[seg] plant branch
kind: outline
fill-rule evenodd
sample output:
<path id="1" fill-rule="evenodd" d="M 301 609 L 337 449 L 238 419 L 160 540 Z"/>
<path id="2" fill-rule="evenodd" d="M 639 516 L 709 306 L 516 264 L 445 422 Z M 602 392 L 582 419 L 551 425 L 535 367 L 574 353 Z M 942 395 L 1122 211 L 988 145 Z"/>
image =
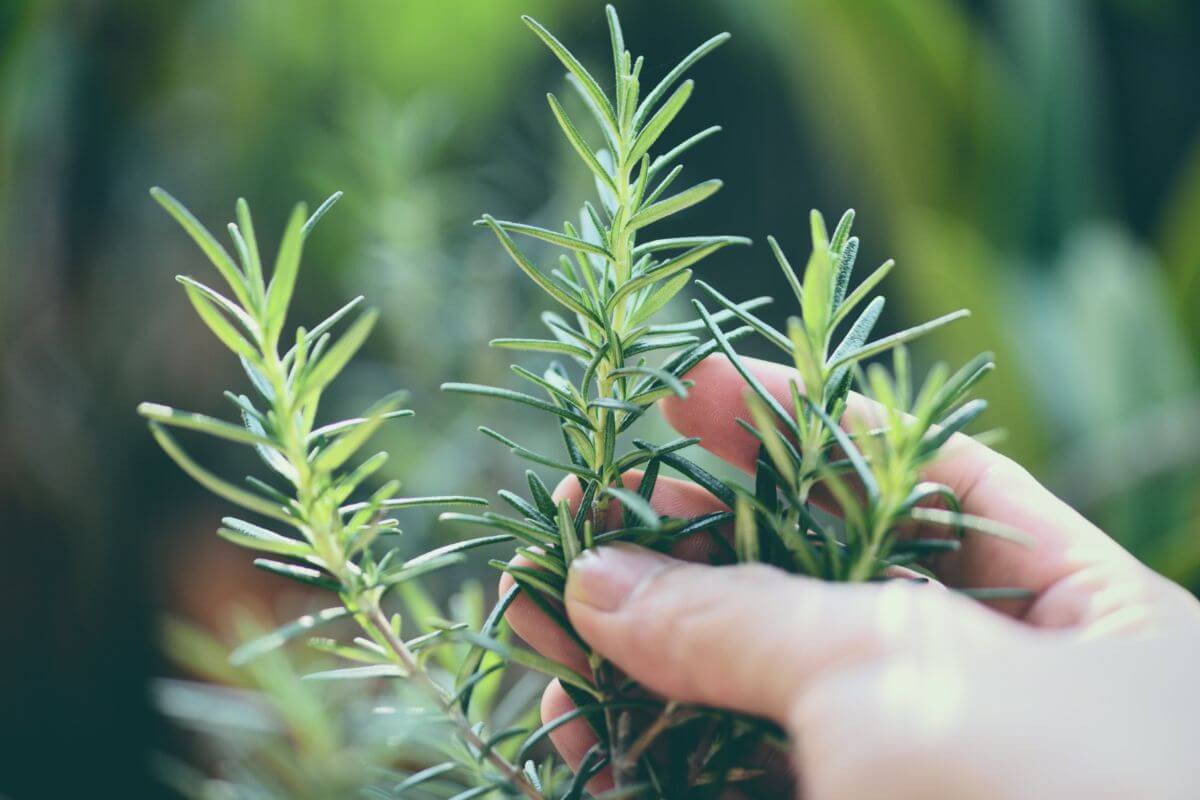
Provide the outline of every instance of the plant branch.
<path id="1" fill-rule="evenodd" d="M 375 628 L 399 666 L 420 683 L 428 695 L 437 702 L 440 708 L 451 720 L 465 740 L 502 774 L 504 778 L 530 800 L 542 800 L 543 796 L 530 782 L 521 769 L 511 763 L 481 738 L 458 706 L 449 698 L 444 690 L 423 668 L 413 653 L 395 633 L 379 605 L 375 603 L 370 606 L 368 614 L 372 625 L 365 628 L 371 634 L 370 628 Z"/>

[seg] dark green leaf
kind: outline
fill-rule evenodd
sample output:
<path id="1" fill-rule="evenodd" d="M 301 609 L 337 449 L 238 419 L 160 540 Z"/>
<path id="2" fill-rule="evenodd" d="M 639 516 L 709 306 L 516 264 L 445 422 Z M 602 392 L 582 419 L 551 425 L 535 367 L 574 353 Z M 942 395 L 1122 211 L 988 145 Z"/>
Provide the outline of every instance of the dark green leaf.
<path id="1" fill-rule="evenodd" d="M 969 311 L 964 309 L 941 316 L 935 319 L 888 336 L 846 353 L 835 360 L 831 359 L 828 369 L 833 370 L 840 366 L 857 362 L 875 355 L 917 338 L 929 332 L 949 323 L 969 316 Z"/>
<path id="2" fill-rule="evenodd" d="M 512 233 L 516 233 L 528 236 L 577 252 L 585 253 L 611 260 L 612 256 L 603 247 L 586 241 L 577 237 L 530 225 L 502 220 L 495 220 L 495 224 Z M 476 221 L 476 225 L 487 225 L 484 220 Z"/>
<path id="3" fill-rule="evenodd" d="M 873 499 L 878 498 L 880 492 L 878 483 L 875 478 L 861 452 L 837 422 L 830 418 L 822 408 L 810 398 L 804 397 L 810 408 L 821 420 L 838 445 L 842 449 L 857 475 L 862 482 L 869 497 Z"/>
<path id="4" fill-rule="evenodd" d="M 655 511 L 648 501 L 639 494 L 622 488 L 612 487 L 606 487 L 605 492 L 618 500 L 622 506 L 638 518 L 648 527 L 652 529 L 657 529 L 661 527 L 660 515 Z"/>
<path id="5" fill-rule="evenodd" d="M 788 354 L 792 353 L 792 345 L 788 337 L 745 309 L 744 305 L 735 303 L 726 297 L 705 281 L 697 280 L 695 284 L 705 291 L 726 308 L 729 314 L 738 318 L 745 322 L 771 342 Z M 714 322 L 718 321 L 714 315 Z"/>
<path id="6" fill-rule="evenodd" d="M 571 296 L 535 267 L 519 249 L 508 235 L 490 215 L 484 215 L 483 220 L 493 231 L 500 241 L 502 246 L 519 268 L 549 295 L 562 305 L 586 317 L 592 317 L 591 312 L 577 299 Z"/>
<path id="7" fill-rule="evenodd" d="M 501 348 L 541 352 L 555 352 L 573 356 L 585 360 L 590 359 L 593 354 L 586 349 L 570 343 L 553 340 L 517 338 L 499 338 L 489 341 L 490 346 Z"/>
<path id="8" fill-rule="evenodd" d="M 729 508 L 733 507 L 736 497 L 734 491 L 721 481 L 698 465 L 677 453 L 659 455 L 662 463 L 671 467 L 703 488 Z"/>
<path id="9" fill-rule="evenodd" d="M 693 300 L 693 304 L 697 308 L 717 343 L 746 382 L 772 411 L 779 420 L 785 425 L 795 438 L 800 438 L 796 422 L 782 407 L 779 403 L 765 388 L 761 383 L 746 367 L 739 356 L 733 349 L 728 338 L 715 322 L 705 307 L 699 301 Z"/>
<path id="10" fill-rule="evenodd" d="M 513 453 L 535 463 L 572 473 L 582 478 L 591 479 L 597 479 L 595 473 L 582 464 L 566 464 L 523 447 L 510 439 L 487 427 L 480 426 L 479 431 L 510 448 Z"/>
<path id="11" fill-rule="evenodd" d="M 403 791 L 413 788 L 453 771 L 459 767 L 455 762 L 446 762 L 415 772 L 407 778 L 394 786 L 391 794 L 396 797 L 401 797 Z"/>
<path id="12" fill-rule="evenodd" d="M 934 453 L 940 448 L 955 434 L 959 432 L 986 410 L 988 404 L 980 398 L 967 403 L 944 419 L 940 426 L 936 429 L 929 431 L 921 441 L 921 453 L 926 455 Z"/>
<path id="13" fill-rule="evenodd" d="M 555 505 L 548 488 L 532 470 L 527 470 L 526 477 L 532 498 L 543 515 L 550 519 L 554 518 L 556 511 Z"/>

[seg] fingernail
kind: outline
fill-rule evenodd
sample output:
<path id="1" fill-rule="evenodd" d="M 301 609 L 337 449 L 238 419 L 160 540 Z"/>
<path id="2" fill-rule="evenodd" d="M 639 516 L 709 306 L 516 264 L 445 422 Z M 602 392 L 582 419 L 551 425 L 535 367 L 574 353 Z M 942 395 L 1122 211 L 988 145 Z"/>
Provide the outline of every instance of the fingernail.
<path id="1" fill-rule="evenodd" d="M 618 610 L 646 579 L 672 563 L 670 558 L 649 550 L 629 544 L 616 544 L 584 552 L 572 562 L 565 593 L 568 603 L 577 603 L 586 605 L 603 612 L 612 612 Z"/>

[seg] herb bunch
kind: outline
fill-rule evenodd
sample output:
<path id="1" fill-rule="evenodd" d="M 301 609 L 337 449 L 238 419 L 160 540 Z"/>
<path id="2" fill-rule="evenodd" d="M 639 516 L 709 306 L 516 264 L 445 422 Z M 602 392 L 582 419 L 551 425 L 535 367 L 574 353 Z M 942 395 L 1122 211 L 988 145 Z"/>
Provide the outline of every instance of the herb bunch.
<path id="1" fill-rule="evenodd" d="M 934 526 L 1021 538 L 1019 533 L 960 512 L 952 489 L 920 480 L 921 470 L 986 407 L 968 393 L 994 366 L 983 353 L 955 373 L 939 364 L 915 387 L 906 343 L 966 315 L 963 310 L 871 341 L 885 299 L 869 297 L 893 266 L 888 261 L 851 289 L 858 244 L 848 211 L 830 235 L 819 212 L 811 216 L 813 252 L 799 275 L 773 238 L 769 241 L 801 310 L 781 332 L 754 313 L 769 297 L 734 303 L 705 282 L 696 282 L 721 307 L 714 312 L 695 300 L 698 320 L 663 324 L 656 317 L 690 284 L 695 265 L 728 246 L 750 242 L 729 234 L 643 239 L 644 229 L 708 199 L 721 185 L 712 179 L 675 191 L 683 153 L 720 129 L 712 126 L 665 146 L 665 136 L 694 89 L 687 70 L 729 37 L 720 33 L 695 49 L 642 96 L 643 59 L 628 52 L 616 12 L 606 8 L 614 68 L 609 92 L 558 39 L 531 18 L 524 21 L 566 67 L 568 81 L 590 119 L 586 130 L 549 94 L 551 113 L 593 179 L 598 197 L 558 231 L 485 215 L 478 223 L 494 233 L 507 255 L 559 308 L 541 314 L 548 337 L 493 339 L 494 347 L 551 355 L 542 372 L 512 366 L 529 390 L 450 382 L 442 389 L 519 403 L 545 415 L 564 445 L 561 456 L 537 452 L 486 426 L 479 429 L 529 463 L 574 478 L 577 502 L 559 501 L 534 469 L 526 471 L 528 493 L 498 492 L 515 514 L 446 512 L 440 519 L 491 531 L 401 562 L 388 544 L 399 528 L 390 511 L 428 505 L 487 505 L 466 496 L 404 498 L 395 480 L 367 489 L 386 460 L 385 452 L 351 463 L 385 420 L 408 415 L 394 394 L 355 419 L 317 425 L 322 394 L 365 342 L 376 314 L 363 313 L 335 340 L 332 330 L 362 303 L 356 298 L 310 331 L 300 327 L 281 354 L 283 331 L 305 239 L 336 195 L 309 217 L 300 205 L 286 228 L 270 280 L 266 280 L 248 208 L 240 200 L 231 230 L 237 261 L 180 204 L 158 189 L 153 194 L 198 243 L 228 285 L 231 297 L 187 277 L 179 278 L 203 322 L 238 356 L 257 395 L 226 393 L 242 417 L 241 425 L 150 403 L 139 408 L 165 451 L 202 485 L 287 532 L 230 516 L 219 531 L 222 537 L 273 556 L 255 562 L 267 571 L 336 593 L 340 604 L 304 617 L 235 650 L 232 662 L 245 665 L 323 623 L 345 616 L 363 633 L 351 642 L 310 638 L 310 646 L 355 665 L 307 677 L 395 681 L 421 696 L 433 714 L 409 714 L 427 730 L 419 754 L 403 749 L 405 767 L 362 780 L 369 796 L 584 798 L 590 780 L 608 768 L 617 787 L 607 798 L 720 797 L 729 785 L 755 781 L 762 750 L 781 745 L 777 729 L 765 722 L 713 709 L 677 705 L 649 696 L 580 640 L 562 610 L 570 564 L 585 550 L 619 540 L 666 551 L 683 537 L 704 533 L 725 548 L 729 561 L 763 561 L 800 574 L 840 581 L 877 580 L 959 546 L 957 536 L 910 534 Z M 627 434 L 661 398 L 688 396 L 688 371 L 713 353 L 727 356 L 748 384 L 746 428 L 762 443 L 752 489 L 720 481 L 682 454 L 699 439 L 683 438 L 657 444 Z M 445 621 L 414 579 L 462 560 L 467 550 L 516 541 L 516 560 L 490 562 L 512 578 L 512 586 L 477 626 Z M 498 678 L 511 665 L 557 678 L 577 708 L 556 720 L 492 727 L 487 707 Z M 509 642 L 504 614 L 523 594 L 585 651 L 588 675 Z M 236 486 L 201 467 L 179 445 L 169 428 L 189 429 L 255 448 L 273 475 Z M 703 487 L 730 509 L 691 519 L 664 518 L 650 503 L 664 465 Z M 755 332 L 787 354 L 799 375 L 785 403 L 768 392 L 734 349 L 733 341 Z M 577 718 L 588 722 L 598 739 L 573 776 L 544 750 L 550 733 Z M 384 608 L 396 588 L 427 632 L 405 639 L 401 617 Z M 555 268 L 541 269 L 517 242 L 523 238 L 559 250 Z M 890 351 L 893 369 L 864 362 Z"/>

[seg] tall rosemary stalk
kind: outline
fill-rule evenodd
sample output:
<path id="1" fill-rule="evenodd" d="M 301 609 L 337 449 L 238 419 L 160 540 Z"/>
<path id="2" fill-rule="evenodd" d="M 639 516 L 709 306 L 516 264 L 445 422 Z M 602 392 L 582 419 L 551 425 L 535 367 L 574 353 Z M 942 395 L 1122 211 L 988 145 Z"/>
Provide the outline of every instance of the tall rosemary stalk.
<path id="1" fill-rule="evenodd" d="M 562 43 L 530 17 L 524 20 L 567 69 L 567 75 L 603 145 L 592 146 L 556 96 L 548 95 L 549 107 L 562 132 L 593 178 L 600 206 L 584 202 L 578 224 L 564 223 L 561 232 L 485 216 L 478 223 L 489 228 L 518 267 L 562 309 L 541 315 L 551 339 L 494 339 L 492 346 L 558 355 L 541 375 L 516 365 L 512 369 L 545 397 L 492 387 L 459 383 L 445 384 L 445 390 L 486 395 L 525 404 L 554 417 L 566 450 L 562 458 L 537 453 L 486 427 L 480 430 L 526 460 L 576 476 L 583 495 L 577 508 L 551 501 L 549 489 L 529 471 L 529 501 L 507 491 L 499 494 L 523 516 L 445 514 L 442 518 L 496 528 L 518 539 L 525 564 L 496 564 L 577 641 L 559 608 L 569 565 L 581 550 L 621 539 L 664 548 L 678 538 L 725 522 L 729 514 L 716 514 L 696 520 L 662 520 L 648 503 L 662 463 L 695 474 L 699 472 L 676 452 L 698 441 L 682 438 L 659 446 L 634 438 L 632 448 L 621 453 L 618 440 L 659 398 L 687 393 L 686 372 L 716 347 L 692 334 L 702 323 L 656 325 L 653 317 L 687 285 L 697 262 L 730 245 L 749 243 L 742 236 L 708 235 L 640 240 L 645 229 L 708 198 L 722 186 L 720 180 L 707 180 L 670 194 L 683 169 L 678 159 L 691 147 L 719 130 L 713 125 L 669 146 L 659 146 L 665 133 L 693 93 L 693 81 L 682 80 L 691 65 L 729 38 L 724 32 L 701 44 L 642 96 L 643 59 L 629 54 L 615 10 L 607 7 L 614 68 L 613 88 L 609 93 Z M 625 753 L 634 735 L 628 711 L 614 713 L 610 707 L 628 693 L 604 660 L 585 646 L 595 697 L 573 689 L 575 700 L 603 711 L 602 742 L 592 766 L 610 764 L 619 787 L 629 782 L 637 770 Z M 524 236 L 558 248 L 557 269 L 538 268 L 513 239 Z M 644 467 L 637 491 L 624 489 L 623 474 Z M 621 523 L 610 527 L 608 509 L 615 498 L 623 508 Z M 745 311 L 766 301 L 759 300 L 733 307 Z M 727 339 L 749 332 L 745 327 L 726 335 Z"/>

